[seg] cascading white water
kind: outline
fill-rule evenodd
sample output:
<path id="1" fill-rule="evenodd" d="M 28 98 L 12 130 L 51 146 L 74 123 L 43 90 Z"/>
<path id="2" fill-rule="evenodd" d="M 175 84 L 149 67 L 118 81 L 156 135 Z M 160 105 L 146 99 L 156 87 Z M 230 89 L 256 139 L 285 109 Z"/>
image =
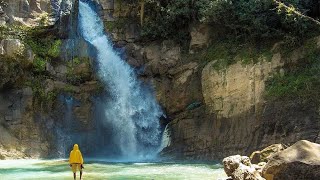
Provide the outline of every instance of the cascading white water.
<path id="1" fill-rule="evenodd" d="M 162 112 L 156 100 L 152 91 L 148 87 L 138 80 L 133 69 L 123 60 L 119 56 L 112 46 L 112 42 L 108 38 L 104 31 L 103 23 L 89 2 L 79 1 L 79 30 L 82 37 L 96 49 L 98 66 L 98 74 L 102 82 L 106 85 L 109 97 L 104 106 L 106 118 L 105 123 L 113 128 L 113 137 L 119 148 L 123 157 L 131 159 L 143 158 L 152 156 L 156 154 L 161 142 L 160 138 L 161 134 L 160 130 L 159 119 L 162 114 Z"/>
<path id="2" fill-rule="evenodd" d="M 164 132 L 163 132 L 161 144 L 159 151 L 160 149 L 160 151 L 167 147 L 169 147 L 171 143 L 171 136 L 169 131 L 168 124 L 165 128 Z"/>
<path id="3" fill-rule="evenodd" d="M 63 123 L 61 125 L 63 126 L 59 127 L 56 127 L 55 130 L 57 142 L 57 154 L 59 158 L 65 158 L 68 156 L 68 152 L 67 152 L 69 147 L 72 146 L 72 141 L 70 136 L 71 134 L 70 132 L 72 127 L 74 127 L 73 122 L 73 115 L 72 108 L 74 104 L 74 101 L 72 97 L 66 96 L 60 96 L 61 100 L 62 100 L 66 107 L 64 113 Z"/>

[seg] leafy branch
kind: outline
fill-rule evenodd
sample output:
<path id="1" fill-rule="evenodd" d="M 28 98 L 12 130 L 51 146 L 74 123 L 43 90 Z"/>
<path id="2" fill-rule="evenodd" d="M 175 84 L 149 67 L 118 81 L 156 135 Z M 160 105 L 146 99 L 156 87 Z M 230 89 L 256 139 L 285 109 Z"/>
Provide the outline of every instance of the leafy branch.
<path id="1" fill-rule="evenodd" d="M 317 24 L 318 25 L 320 25 L 320 22 L 317 20 L 309 16 L 304 15 L 304 14 L 297 10 L 296 9 L 293 5 L 287 5 L 282 2 L 278 1 L 279 0 L 274 0 L 274 1 L 277 5 L 278 12 L 280 12 L 284 9 L 289 15 L 294 14 L 311 21 Z"/>

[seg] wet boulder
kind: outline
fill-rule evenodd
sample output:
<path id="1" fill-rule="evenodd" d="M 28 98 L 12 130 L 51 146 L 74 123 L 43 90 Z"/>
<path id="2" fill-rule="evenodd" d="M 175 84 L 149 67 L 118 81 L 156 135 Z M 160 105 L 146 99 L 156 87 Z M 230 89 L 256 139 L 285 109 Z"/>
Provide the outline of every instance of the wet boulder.
<path id="1" fill-rule="evenodd" d="M 228 177 L 230 177 L 234 180 L 264 180 L 264 178 L 262 178 L 258 170 L 256 170 L 256 167 L 251 164 L 249 157 L 237 155 L 233 155 L 235 156 L 230 156 L 223 159 L 223 161 L 224 169 Z"/>

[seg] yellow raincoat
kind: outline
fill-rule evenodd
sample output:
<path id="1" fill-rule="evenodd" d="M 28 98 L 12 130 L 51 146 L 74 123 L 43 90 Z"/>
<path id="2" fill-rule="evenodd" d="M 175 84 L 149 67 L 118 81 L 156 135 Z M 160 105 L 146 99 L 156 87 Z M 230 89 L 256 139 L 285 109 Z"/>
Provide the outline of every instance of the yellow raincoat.
<path id="1" fill-rule="evenodd" d="M 83 165 L 84 161 L 83 163 L 83 158 L 81 153 L 79 149 L 79 146 L 76 144 L 75 144 L 72 151 L 71 151 L 69 160 L 69 164 L 79 164 Z"/>

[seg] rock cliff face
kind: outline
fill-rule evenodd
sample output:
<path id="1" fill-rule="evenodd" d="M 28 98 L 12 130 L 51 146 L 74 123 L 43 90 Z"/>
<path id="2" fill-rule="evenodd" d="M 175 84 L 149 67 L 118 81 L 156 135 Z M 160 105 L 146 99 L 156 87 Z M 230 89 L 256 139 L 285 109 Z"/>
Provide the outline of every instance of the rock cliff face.
<path id="1" fill-rule="evenodd" d="M 94 121 L 92 121 L 94 114 L 94 105 L 92 97 L 99 93 L 97 90 L 99 85 L 96 81 L 90 78 L 78 85 L 73 85 L 63 82 L 66 77 L 65 73 L 56 78 L 52 78 L 44 79 L 40 87 L 35 85 L 12 88 L 6 83 L 0 94 L 0 127 L 1 131 L 0 146 L 0 159 L 15 158 L 65 157 L 66 145 L 74 133 L 78 134 L 78 142 L 83 143 L 95 143 L 91 140 L 81 140 L 83 135 L 87 136 L 94 133 Z M 16 79 L 11 79 L 11 83 L 17 83 Z M 92 150 L 85 149 L 88 152 Z"/>
<path id="2" fill-rule="evenodd" d="M 24 25 L 37 25 L 37 21 L 39 21 L 41 17 L 41 14 L 49 13 L 51 10 L 50 4 L 50 0 L 18 0 L 14 1 L 8 0 L 4 0 L 5 6 L 1 8 L 4 10 L 5 15 L 7 18 L 2 19 L 2 24 L 6 24 L 7 23 L 11 24 Z"/>
<path id="3" fill-rule="evenodd" d="M 163 151 L 163 155 L 186 159 L 209 160 L 220 159 L 227 155 L 238 154 L 248 155 L 255 150 L 264 148 L 271 144 L 280 143 L 293 143 L 301 139 L 306 139 L 313 142 L 320 142 L 320 131 L 319 108 L 317 104 L 297 99 L 284 99 L 270 100 L 265 97 L 267 79 L 272 76 L 285 74 L 287 66 L 285 59 L 289 58 L 291 63 L 296 63 L 305 57 L 305 52 L 303 47 L 297 49 L 288 54 L 273 51 L 271 61 L 262 55 L 257 63 L 244 64 L 241 59 L 226 68 L 218 70 L 214 67 L 218 59 L 212 59 L 208 62 L 203 62 L 195 56 L 188 56 L 208 47 L 209 43 L 216 38 L 209 35 L 212 30 L 207 25 L 195 24 L 190 28 L 191 41 L 188 53 L 183 52 L 180 46 L 171 40 L 144 42 L 139 37 L 139 21 L 136 20 L 139 9 L 136 5 L 107 1 L 96 1 L 106 24 L 106 28 L 119 51 L 125 52 L 124 57 L 129 64 L 133 66 L 141 79 L 150 82 L 155 90 L 158 101 L 166 113 L 166 117 L 160 121 L 167 126 L 170 142 Z M 59 91 L 57 98 L 38 103 L 33 100 L 39 95 L 37 90 L 24 87 L 10 89 L 2 88 L 6 85 L 20 81 L 10 77 L 6 81 L 0 80 L 0 101 L 0 158 L 33 157 L 46 156 L 59 148 L 54 145 L 62 135 L 58 135 L 56 127 L 63 127 L 67 106 L 66 97 L 72 96 L 76 103 L 70 108 L 80 125 L 71 132 L 93 134 L 93 125 L 94 103 L 92 99 L 99 88 L 99 84 L 96 80 L 93 73 L 86 63 L 77 64 L 71 72 L 67 62 L 47 63 L 45 68 L 50 77 L 43 80 L 44 92 L 48 97 L 51 92 Z M 75 42 L 68 35 L 66 28 L 70 19 L 73 1 L 69 0 L 55 0 L 50 2 L 46 0 L 22 0 L 20 1 L 6 1 L 9 6 L 0 8 L 0 24 L 22 24 L 30 26 L 37 26 L 47 16 L 41 16 L 49 12 L 48 23 L 55 22 L 59 29 L 59 33 L 62 38 L 62 60 L 72 57 L 67 47 Z M 14 40 L 3 40 L 0 46 L 0 54 L 10 54 L 13 46 L 18 47 L 19 43 Z M 88 54 L 86 43 L 80 40 L 73 49 L 84 57 Z M 44 106 L 51 108 L 50 112 L 38 111 Z M 60 9 L 63 15 L 61 19 L 59 13 Z M 4 67 L 0 60 L 0 68 Z M 30 62 L 34 61 L 31 54 Z M 20 76 L 24 76 L 23 70 Z M 73 83 L 67 83 L 71 79 Z M 31 146 L 36 148 L 29 150 Z"/>
<path id="4" fill-rule="evenodd" d="M 198 81 L 201 81 L 201 93 L 203 97 L 203 106 L 190 111 L 186 110 L 182 113 L 174 117 L 172 121 L 168 124 L 171 134 L 171 145 L 163 151 L 168 153 L 177 152 L 178 157 L 184 158 L 210 160 L 211 159 L 219 159 L 225 156 L 240 153 L 248 155 L 256 149 L 262 148 L 274 143 L 286 143 L 290 144 L 302 139 L 306 139 L 314 142 L 319 141 L 319 132 L 320 128 L 319 113 L 315 104 L 292 99 L 290 100 L 267 100 L 265 90 L 267 78 L 277 74 L 281 76 L 285 71 L 285 61 L 280 53 L 274 53 L 270 62 L 263 59 L 259 63 L 243 65 L 240 61 L 222 70 L 215 70 L 214 65 L 216 61 L 209 62 L 202 70 L 202 74 Z M 300 49 L 293 51 L 289 58 L 295 58 L 289 62 L 299 61 L 304 58 L 303 53 L 299 53 L 299 58 L 294 54 Z"/>
<path id="5" fill-rule="evenodd" d="M 94 107 L 92 97 L 98 93 L 98 82 L 94 80 L 87 65 L 80 64 L 74 75 L 80 72 L 84 81 L 76 86 L 66 82 L 67 76 L 67 70 L 62 72 L 63 67 L 67 68 L 66 66 L 60 65 L 49 72 L 49 76 L 40 83 L 30 77 L 30 72 L 22 68 L 18 73 L 8 76 L 10 72 L 2 74 L 0 97 L 0 128 L 1 132 L 0 145 L 0 159 L 15 158 L 63 157 L 65 157 L 64 151 L 68 148 L 64 144 L 68 142 L 72 134 L 78 133 L 79 140 L 85 134 L 93 133 L 94 121 L 92 121 L 94 114 Z M 15 85 L 22 83 L 19 81 L 31 81 L 32 84 L 26 85 Z M 12 68 L 4 63 L 0 67 L 6 69 Z M 82 75 L 86 73 L 91 74 L 86 77 Z M 92 139 L 84 143 L 93 143 Z M 68 102 L 72 99 L 72 103 Z M 70 122 L 69 125 L 66 121 Z"/>
<path id="6" fill-rule="evenodd" d="M 46 61 L 40 60 L 39 52 L 34 52 L 29 43 L 31 37 L 21 38 L 19 34 L 15 34 L 15 27 L 6 29 L 7 28 L 1 28 L 0 47 L 0 125 L 0 159 L 23 158 L 56 157 L 64 157 L 67 149 L 65 145 L 72 138 L 72 134 L 77 133 L 79 138 L 93 134 L 94 121 L 92 121 L 94 114 L 93 96 L 98 93 L 99 84 L 96 80 L 92 72 L 91 62 L 88 58 L 84 58 L 86 51 L 82 51 L 82 54 L 75 51 L 73 53 L 80 56 L 73 63 L 63 60 L 70 60 L 70 49 L 64 48 L 71 39 L 63 39 L 63 32 L 59 31 L 60 28 L 68 29 L 70 25 L 61 23 L 62 19 L 70 20 L 64 16 L 70 16 L 73 1 L 65 0 L 61 1 L 37 0 L 20 0 L 18 1 L 4 1 L 0 9 L 0 16 L 1 25 L 9 26 L 13 25 L 24 26 L 43 26 L 44 31 L 49 31 L 44 35 L 39 35 L 44 39 L 48 36 L 54 36 L 58 41 L 52 38 L 48 38 L 47 42 L 40 48 L 47 48 L 46 44 L 57 42 L 59 46 L 53 50 L 61 54 L 54 55 L 54 61 Z M 91 144 L 96 142 L 90 140 L 83 140 L 82 142 Z M 31 45 L 37 46 L 38 41 L 34 39 Z M 36 67 L 40 68 L 40 73 L 33 70 Z M 83 41 L 78 47 L 85 47 Z M 56 26 L 50 26 L 56 21 Z M 35 47 L 37 51 L 41 51 L 41 49 Z M 57 12 L 59 12 L 59 16 L 55 17 Z M 1 33 L 10 35 L 7 37 Z M 22 30 L 17 30 L 20 34 Z M 69 124 L 64 120 L 69 120 Z M 45 62 L 45 64 L 36 64 Z M 25 39 L 29 39 L 28 43 Z"/>
<path id="7" fill-rule="evenodd" d="M 49 136 L 45 136 L 45 131 L 43 131 L 42 126 L 34 120 L 33 116 L 34 116 L 32 109 L 32 90 L 28 88 L 9 92 L 2 92 L 0 95 L 1 102 L 0 113 L 2 115 L 0 119 L 1 138 L 0 141 L 0 158 L 18 158 L 35 157 L 39 157 L 44 154 L 41 152 L 48 152 L 49 145 L 48 140 Z"/>
<path id="8" fill-rule="evenodd" d="M 279 72 L 279 70 L 283 65 L 280 53 L 276 53 L 272 58 L 271 62 L 267 62 L 267 60 L 262 60 L 262 62 L 256 64 L 242 65 L 240 61 L 236 64 L 229 66 L 226 70 L 218 71 L 213 68 L 216 61 L 212 61 L 206 65 L 202 72 L 202 85 L 204 100 L 208 110 L 211 113 L 215 113 L 220 118 L 230 118 L 252 111 L 256 113 L 262 108 L 264 91 L 265 89 L 265 81 L 273 74 Z"/>
<path id="9" fill-rule="evenodd" d="M 13 0 L 15 1 L 9 0 L 3 0 L 2 6 L 0 5 L 0 25 L 10 24 L 30 26 L 34 26 L 52 25 L 58 21 L 65 21 L 65 17 L 69 15 L 73 9 L 73 5 L 75 2 L 75 0 Z"/>

